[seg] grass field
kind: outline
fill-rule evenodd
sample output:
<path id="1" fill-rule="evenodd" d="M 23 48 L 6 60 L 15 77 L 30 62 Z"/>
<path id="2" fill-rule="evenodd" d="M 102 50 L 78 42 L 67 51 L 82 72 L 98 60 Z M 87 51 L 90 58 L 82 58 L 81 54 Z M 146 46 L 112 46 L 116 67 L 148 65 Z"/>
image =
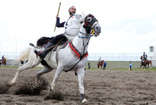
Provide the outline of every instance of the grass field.
<path id="1" fill-rule="evenodd" d="M 129 69 L 129 61 L 106 61 L 107 65 L 106 70 L 123 71 L 128 71 Z M 140 61 L 132 61 L 132 70 L 135 71 L 141 71 L 145 69 L 141 68 L 140 67 Z M 97 68 L 97 61 L 89 61 L 91 66 L 91 70 L 103 70 L 101 68 Z M 151 71 L 156 71 L 156 68 L 155 67 L 151 67 L 151 65 L 148 70 Z M 86 64 L 85 68 L 86 66 L 86 69 L 88 69 L 88 65 Z"/>
<path id="2" fill-rule="evenodd" d="M 106 61 L 107 65 L 106 70 L 115 71 L 128 71 L 129 69 L 129 61 Z M 132 67 L 132 71 L 142 71 L 145 69 L 141 68 L 140 67 L 140 61 L 132 61 L 132 65 L 133 63 Z M 90 70 L 102 70 L 104 69 L 98 68 L 97 67 L 97 61 L 87 61 L 90 62 L 91 67 Z M 151 67 L 147 70 L 150 71 L 156 71 L 156 67 Z M 17 67 L 6 66 L 6 68 L 18 69 L 17 68 Z M 33 69 L 42 69 L 40 67 L 36 67 Z M 88 64 L 86 64 L 85 68 L 88 69 Z M 0 69 L 3 68 L 1 65 Z"/>
<path id="3" fill-rule="evenodd" d="M 129 68 L 129 61 L 105 61 L 107 64 L 107 68 Z M 133 66 L 131 67 L 135 68 L 139 68 L 140 66 L 140 61 L 132 61 Z M 97 61 L 87 61 L 90 62 L 91 68 L 97 68 Z M 86 66 L 87 68 L 87 65 Z"/>

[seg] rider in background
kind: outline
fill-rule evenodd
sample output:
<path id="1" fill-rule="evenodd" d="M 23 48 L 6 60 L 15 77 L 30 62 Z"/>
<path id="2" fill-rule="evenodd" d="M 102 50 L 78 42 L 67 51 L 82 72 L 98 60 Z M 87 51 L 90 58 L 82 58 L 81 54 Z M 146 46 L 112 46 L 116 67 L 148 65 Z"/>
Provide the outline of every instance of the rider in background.
<path id="1" fill-rule="evenodd" d="M 147 59 L 147 54 L 144 52 L 143 51 L 143 56 L 142 63 L 146 61 Z"/>
<path id="2" fill-rule="evenodd" d="M 2 59 L 3 61 L 5 58 L 3 54 Z"/>
<path id="3" fill-rule="evenodd" d="M 147 55 L 144 51 L 143 54 L 143 60 L 147 60 Z"/>
<path id="4" fill-rule="evenodd" d="M 40 56 L 41 59 L 44 59 L 46 55 L 49 51 L 51 51 L 54 46 L 60 39 L 64 42 L 66 42 L 68 40 L 72 40 L 77 34 L 81 25 L 80 19 L 81 21 L 82 17 L 82 16 L 78 14 L 76 14 L 76 8 L 73 6 L 71 6 L 68 11 L 70 16 L 66 22 L 64 22 L 60 23 L 60 19 L 57 15 L 56 18 L 56 27 L 65 27 L 65 32 L 62 34 L 58 35 L 55 37 L 53 37 L 51 41 L 45 46 L 45 50 L 41 52 L 42 51 L 39 51 L 35 50 L 34 52 L 39 56 Z M 73 24 L 76 22 L 77 22 L 77 24 Z"/>
<path id="5" fill-rule="evenodd" d="M 101 56 L 98 61 L 98 66 L 100 64 L 101 58 Z"/>

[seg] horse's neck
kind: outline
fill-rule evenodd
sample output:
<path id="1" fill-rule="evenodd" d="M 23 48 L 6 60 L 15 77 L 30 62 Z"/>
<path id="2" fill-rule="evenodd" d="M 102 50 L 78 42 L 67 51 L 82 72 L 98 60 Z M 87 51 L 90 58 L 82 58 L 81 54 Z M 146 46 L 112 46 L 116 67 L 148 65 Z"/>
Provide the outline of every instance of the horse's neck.
<path id="1" fill-rule="evenodd" d="M 72 43 L 73 41 L 74 46 L 78 49 L 80 53 L 86 53 L 88 48 L 89 40 L 91 38 L 82 38 L 78 37 L 78 35 L 73 39 Z M 84 27 L 83 28 L 84 23 L 83 23 L 80 28 L 80 32 L 83 32 L 81 33 L 79 33 L 78 31 L 79 36 L 85 37 L 85 34 L 81 34 L 84 33 L 86 33 L 86 31 Z"/>

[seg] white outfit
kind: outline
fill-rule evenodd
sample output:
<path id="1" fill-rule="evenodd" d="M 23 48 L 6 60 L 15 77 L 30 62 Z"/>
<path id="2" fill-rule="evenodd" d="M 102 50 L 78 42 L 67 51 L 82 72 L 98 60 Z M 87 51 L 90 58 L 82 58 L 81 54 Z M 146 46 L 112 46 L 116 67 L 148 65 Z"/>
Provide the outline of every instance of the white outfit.
<path id="1" fill-rule="evenodd" d="M 101 60 L 101 58 L 99 58 L 98 62 L 102 61 Z"/>

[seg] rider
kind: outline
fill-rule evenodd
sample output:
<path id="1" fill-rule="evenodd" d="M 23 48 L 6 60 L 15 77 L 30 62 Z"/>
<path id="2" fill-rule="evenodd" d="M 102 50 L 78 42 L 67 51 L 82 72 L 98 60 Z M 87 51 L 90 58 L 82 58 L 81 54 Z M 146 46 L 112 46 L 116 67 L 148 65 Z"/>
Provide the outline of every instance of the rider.
<path id="1" fill-rule="evenodd" d="M 3 61 L 5 58 L 3 54 L 2 59 Z"/>
<path id="2" fill-rule="evenodd" d="M 66 42 L 68 40 L 72 40 L 77 34 L 80 27 L 82 20 L 80 23 L 80 21 L 82 18 L 82 16 L 78 14 L 76 14 L 76 8 L 73 6 L 71 6 L 68 11 L 70 16 L 66 22 L 64 22 L 60 23 L 60 19 L 57 14 L 56 19 L 56 27 L 65 27 L 65 31 L 64 34 L 57 35 L 56 37 L 52 37 L 54 38 L 45 46 L 45 50 L 43 52 L 35 50 L 34 52 L 39 56 L 40 56 L 41 59 L 44 59 L 46 55 L 53 47 L 60 39 L 64 41 L 62 42 Z M 74 24 L 74 22 L 77 22 L 77 24 Z"/>
<path id="3" fill-rule="evenodd" d="M 143 63 L 146 59 L 147 61 L 147 55 L 144 51 L 143 53 L 143 57 L 142 61 Z"/>
<path id="4" fill-rule="evenodd" d="M 98 61 L 98 66 L 100 64 L 101 58 L 101 56 Z"/>

